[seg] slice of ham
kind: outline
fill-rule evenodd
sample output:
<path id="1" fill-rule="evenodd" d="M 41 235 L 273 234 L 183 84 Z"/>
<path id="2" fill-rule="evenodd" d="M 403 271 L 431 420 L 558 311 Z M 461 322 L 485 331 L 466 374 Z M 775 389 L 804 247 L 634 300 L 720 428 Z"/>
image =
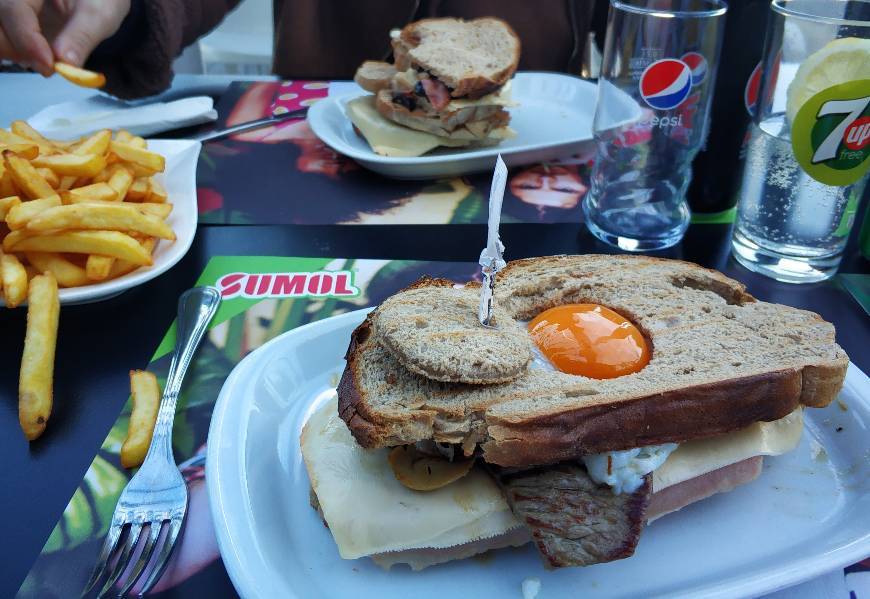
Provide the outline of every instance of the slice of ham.
<path id="1" fill-rule="evenodd" d="M 740 485 L 750 482 L 759 476 L 762 470 L 763 456 L 755 456 L 729 465 L 663 489 L 659 491 L 654 490 L 646 513 L 646 517 L 648 522 L 715 494 L 730 491 Z"/>
<path id="2" fill-rule="evenodd" d="M 421 79 L 421 83 L 428 99 L 432 106 L 437 111 L 441 111 L 445 109 L 451 100 L 449 91 L 445 85 L 439 80 L 431 78 Z"/>

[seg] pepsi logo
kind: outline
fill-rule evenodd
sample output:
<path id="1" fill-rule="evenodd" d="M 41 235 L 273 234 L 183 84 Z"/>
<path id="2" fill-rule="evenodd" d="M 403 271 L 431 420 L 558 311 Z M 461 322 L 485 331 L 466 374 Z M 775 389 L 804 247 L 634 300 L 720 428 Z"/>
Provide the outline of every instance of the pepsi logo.
<path id="1" fill-rule="evenodd" d="M 708 67 L 706 59 L 702 54 L 693 51 L 685 53 L 680 60 L 687 64 L 691 70 L 692 86 L 697 86 L 703 82 L 707 74 Z"/>
<path id="2" fill-rule="evenodd" d="M 755 67 L 747 81 L 744 92 L 744 103 L 747 111 L 751 116 L 755 115 L 760 89 L 760 82 L 762 71 L 762 64 L 760 61 Z"/>
<path id="3" fill-rule="evenodd" d="M 650 64 L 643 72 L 639 81 L 639 88 L 642 99 L 652 108 L 659 110 L 671 110 L 683 103 L 688 96 L 692 86 L 692 70 L 685 62 L 675 59 L 661 59 Z"/>

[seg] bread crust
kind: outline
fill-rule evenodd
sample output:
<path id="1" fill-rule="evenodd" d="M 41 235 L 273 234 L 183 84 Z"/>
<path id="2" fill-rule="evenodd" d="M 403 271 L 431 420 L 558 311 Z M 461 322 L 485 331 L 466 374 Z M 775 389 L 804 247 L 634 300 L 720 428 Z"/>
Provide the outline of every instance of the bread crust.
<path id="1" fill-rule="evenodd" d="M 824 348 L 819 357 L 809 356 L 799 364 L 791 363 L 784 367 L 774 361 L 769 371 L 743 376 L 724 377 L 718 381 L 606 400 L 596 400 L 595 381 L 581 379 L 587 390 L 579 392 L 577 401 L 564 403 L 557 408 L 500 414 L 498 401 L 465 407 L 473 412 L 439 410 L 427 404 L 391 412 L 373 404 L 364 387 L 361 366 L 364 357 L 375 348 L 377 341 L 372 338 L 369 318 L 353 332 L 347 354 L 347 364 L 338 389 L 340 414 L 361 446 L 369 448 L 389 446 L 426 439 L 446 440 L 440 433 L 448 423 L 465 430 L 464 447 L 480 446 L 487 462 L 503 466 L 524 467 L 577 459 L 583 455 L 670 442 L 679 442 L 736 431 L 756 421 L 775 421 L 799 407 L 825 407 L 836 397 L 842 387 L 849 359 L 833 341 L 833 334 L 819 337 L 816 343 Z M 553 271 L 568 264 L 580 273 L 588 262 L 605 260 L 615 268 L 655 268 L 662 265 L 677 273 L 676 281 L 693 290 L 697 284 L 721 297 L 726 308 L 756 303 L 743 285 L 715 271 L 685 262 L 635 256 L 554 256 L 512 262 L 498 274 L 504 289 L 509 279 L 521 280 L 527 267 Z M 782 306 L 782 313 L 825 325 L 823 332 L 830 328 L 818 315 Z M 395 384 L 401 385 L 401 377 L 414 376 L 400 367 L 392 374 Z M 463 392 L 461 385 L 438 387 L 439 393 Z M 511 291 L 519 298 L 527 291 L 517 284 Z M 779 310 L 776 306 L 760 303 L 756 306 Z M 509 397 L 511 383 L 505 384 L 504 395 Z M 515 304 L 515 313 L 521 312 L 524 306 Z M 427 281 L 418 281 L 413 287 L 425 286 Z M 662 342 L 653 331 L 651 340 Z M 440 278 L 439 285 L 452 284 Z"/>

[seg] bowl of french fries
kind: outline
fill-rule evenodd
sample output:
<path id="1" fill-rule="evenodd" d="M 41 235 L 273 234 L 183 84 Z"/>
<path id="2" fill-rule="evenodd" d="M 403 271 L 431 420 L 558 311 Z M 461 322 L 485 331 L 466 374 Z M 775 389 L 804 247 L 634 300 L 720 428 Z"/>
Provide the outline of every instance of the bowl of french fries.
<path id="1" fill-rule="evenodd" d="M 192 244 L 197 222 L 195 172 L 200 143 L 186 140 L 145 140 L 126 131 L 98 131 L 73 141 L 50 140 L 22 121 L 15 121 L 8 130 L 0 128 L 0 304 L 10 308 L 27 305 L 26 328 L 19 381 L 19 421 L 26 438 L 33 441 L 44 432 L 52 409 L 54 360 L 61 304 L 95 301 L 108 298 L 158 276 L 180 260 Z"/>
<path id="2" fill-rule="evenodd" d="M 126 132 L 99 131 L 75 141 L 48 140 L 22 121 L 15 121 L 9 130 L 0 129 L 0 299 L 9 308 L 26 302 L 27 280 L 50 271 L 58 282 L 60 303 L 87 302 L 109 297 L 159 275 L 179 260 L 191 244 L 196 224 L 195 166 L 199 143 L 180 140 L 146 140 Z"/>

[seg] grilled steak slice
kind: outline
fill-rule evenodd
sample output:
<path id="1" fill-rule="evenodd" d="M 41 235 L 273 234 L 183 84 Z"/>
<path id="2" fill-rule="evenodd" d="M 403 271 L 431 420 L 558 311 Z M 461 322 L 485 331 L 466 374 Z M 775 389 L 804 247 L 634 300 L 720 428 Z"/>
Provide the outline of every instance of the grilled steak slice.
<path id="1" fill-rule="evenodd" d="M 583 566 L 625 558 L 633 555 L 645 518 L 645 512 L 651 493 L 651 475 L 647 475 L 642 486 L 635 493 L 614 495 L 609 486 L 596 484 L 588 475 L 583 466 L 565 463 L 553 466 L 523 470 L 493 468 L 492 472 L 514 513 L 529 529 L 547 567 Z"/>

